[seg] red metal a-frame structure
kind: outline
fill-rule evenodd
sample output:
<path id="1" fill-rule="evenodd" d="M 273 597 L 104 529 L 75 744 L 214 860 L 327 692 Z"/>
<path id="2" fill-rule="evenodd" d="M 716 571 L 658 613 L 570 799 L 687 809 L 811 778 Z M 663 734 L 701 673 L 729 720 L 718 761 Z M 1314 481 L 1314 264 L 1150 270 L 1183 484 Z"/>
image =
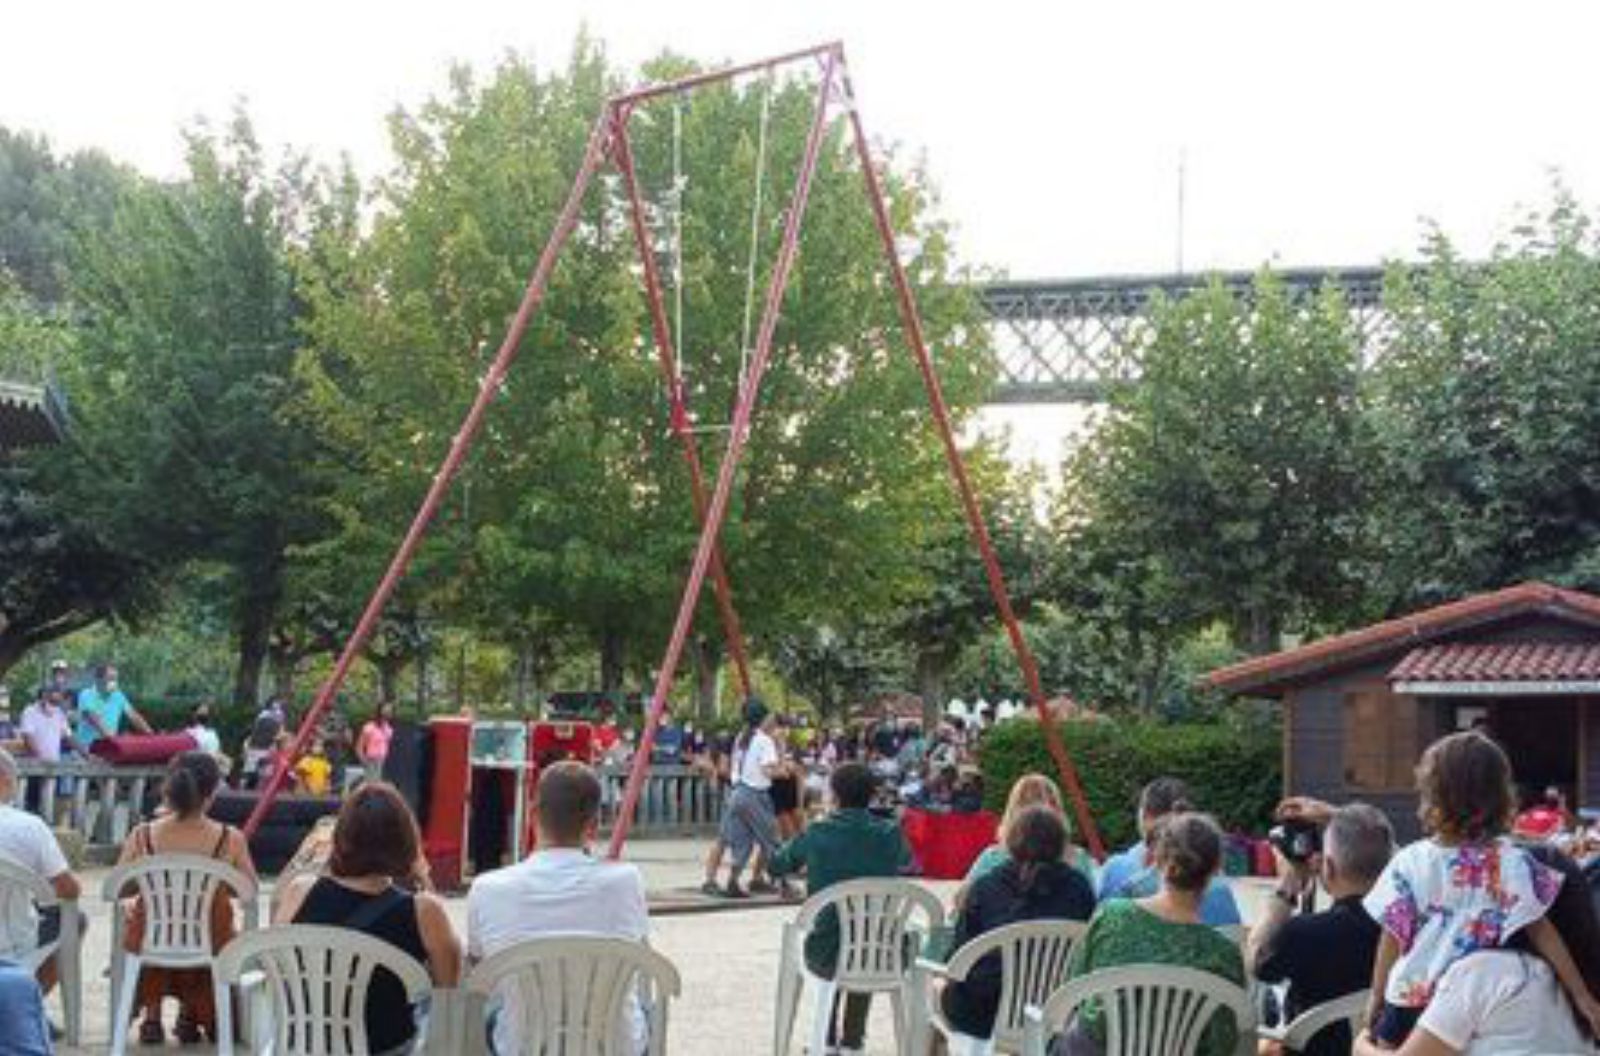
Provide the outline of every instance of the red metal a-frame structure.
<path id="1" fill-rule="evenodd" d="M 479 431 L 488 408 L 508 374 L 528 325 L 539 307 L 562 248 L 576 226 L 588 187 L 606 162 L 614 164 L 623 181 L 639 255 L 659 364 L 669 397 L 672 427 L 688 464 L 694 505 L 702 530 L 667 649 L 659 668 L 643 732 L 610 842 L 611 857 L 621 854 L 649 763 L 654 740 L 708 573 L 713 580 L 719 614 L 741 685 L 748 695 L 751 680 L 742 636 L 718 542 L 789 279 L 799 248 L 800 230 L 829 117 L 835 107 L 848 117 L 869 203 L 889 267 L 906 338 L 921 375 L 949 468 L 993 595 L 1083 837 L 1097 859 L 1105 852 L 1074 766 L 1046 704 L 1035 660 L 1023 635 L 971 481 L 961 456 L 909 281 L 900 260 L 879 179 L 853 93 L 841 42 L 832 43 L 622 93 L 610 99 L 594 124 L 580 168 L 505 337 L 411 525 L 297 733 L 289 756 L 299 758 L 378 622 Z M 735 408 L 726 448 L 709 498 L 692 431 L 628 132 L 630 117 L 640 104 L 748 75 L 811 63 L 820 68 L 815 107 L 785 216 L 782 238 L 767 286 L 753 350 Z M 250 834 L 260 825 L 292 767 L 276 767 L 245 828 Z"/>

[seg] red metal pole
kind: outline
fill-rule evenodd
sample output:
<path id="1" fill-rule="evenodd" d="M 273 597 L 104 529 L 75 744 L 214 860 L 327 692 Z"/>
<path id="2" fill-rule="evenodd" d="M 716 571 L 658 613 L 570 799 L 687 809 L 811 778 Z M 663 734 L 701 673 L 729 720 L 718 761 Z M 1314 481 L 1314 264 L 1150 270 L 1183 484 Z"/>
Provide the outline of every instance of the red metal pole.
<path id="1" fill-rule="evenodd" d="M 747 378 L 737 402 L 727 448 L 719 469 L 717 483 L 665 656 L 659 670 L 650 709 L 610 841 L 609 857 L 620 857 L 647 770 L 657 727 L 676 671 L 731 494 L 735 474 L 746 442 L 756 396 L 770 356 L 773 334 L 798 247 L 800 223 L 806 209 L 823 137 L 834 78 L 842 54 L 836 45 L 827 51 L 814 115 L 790 203 L 781 242 L 768 289 Z"/>
<path id="2" fill-rule="evenodd" d="M 1096 859 L 1103 859 L 1105 851 L 1075 768 L 1048 708 L 1036 662 L 1011 604 L 1003 573 L 993 547 L 976 492 L 968 474 L 956 440 L 940 382 L 927 346 L 916 301 L 898 254 L 893 230 L 848 73 L 841 62 L 841 83 L 847 98 L 849 117 L 872 211 L 891 271 L 903 327 L 922 376 L 937 429 L 942 441 L 952 477 L 975 543 L 979 550 L 993 598 L 1021 667 L 1028 693 L 1038 712 L 1045 737 L 1089 849 Z"/>
<path id="3" fill-rule="evenodd" d="M 611 104 L 638 103 L 669 94 L 685 91 L 747 74 L 764 71 L 810 58 L 820 58 L 843 51 L 840 42 L 833 41 L 827 43 L 771 57 L 753 62 L 690 75 L 676 80 L 645 85 L 612 97 Z"/>
<path id="4" fill-rule="evenodd" d="M 627 128 L 630 103 L 611 105 L 615 158 L 629 202 L 631 222 L 640 257 L 658 361 L 670 401 L 671 428 L 680 441 L 689 472 L 694 509 L 698 525 L 705 528 L 708 500 L 696 441 L 689 425 L 686 400 L 666 313 L 658 267 L 650 238 Z M 711 574 L 728 648 L 736 668 L 743 693 L 747 698 L 753 691 L 744 638 L 719 544 L 712 552 Z"/>
<path id="5" fill-rule="evenodd" d="M 243 829 L 248 836 L 256 831 L 282 787 L 295 759 L 299 758 L 314 733 L 316 725 L 337 694 L 412 559 L 479 430 L 490 403 L 498 393 L 527 328 L 543 298 L 560 251 L 576 225 L 587 188 L 604 160 L 609 131 L 606 115 L 602 114 L 591 131 L 583 160 L 555 226 L 539 258 L 520 305 L 472 405 L 405 536 L 361 616 L 327 681 L 323 684 L 299 728 L 288 757 L 273 773 Z"/>

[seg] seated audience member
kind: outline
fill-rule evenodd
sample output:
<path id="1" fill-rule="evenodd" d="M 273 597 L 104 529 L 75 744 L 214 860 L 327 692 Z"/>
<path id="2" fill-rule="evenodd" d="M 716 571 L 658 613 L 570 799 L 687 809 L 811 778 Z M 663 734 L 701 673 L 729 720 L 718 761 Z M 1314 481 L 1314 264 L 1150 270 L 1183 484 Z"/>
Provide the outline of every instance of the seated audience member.
<path id="1" fill-rule="evenodd" d="M 0 956 L 0 1052 L 10 1056 L 53 1056 L 52 1029 L 45 1016 L 43 995 L 33 976 L 14 960 Z"/>
<path id="2" fill-rule="evenodd" d="M 953 950 L 984 934 L 1009 924 L 1043 919 L 1088 920 L 1095 907 L 1094 893 L 1086 876 L 1062 860 L 1068 844 L 1066 826 L 1059 812 L 1041 804 L 1023 808 L 1012 817 L 1007 828 L 1007 859 L 981 877 L 969 888 L 955 923 Z M 1003 983 L 1001 956 L 993 952 L 974 965 L 964 981 L 950 983 L 941 994 L 941 1008 L 952 1025 L 963 1034 L 984 1039 L 992 1035 Z"/>
<path id="3" fill-rule="evenodd" d="M 333 847 L 324 876 L 303 873 L 292 880 L 275 913 L 275 923 L 313 924 L 349 928 L 385 941 L 425 965 L 434 984 L 442 988 L 458 985 L 463 954 L 441 899 L 430 893 L 411 893 L 410 888 L 421 854 L 417 824 L 408 806 L 393 787 L 383 782 L 367 782 L 353 792 L 343 803 L 333 830 Z M 369 1047 L 373 1053 L 406 1052 L 416 1038 L 415 1018 L 398 1012 L 407 1006 L 401 982 L 391 973 L 383 970 L 372 978 L 364 1014 Z"/>
<path id="4" fill-rule="evenodd" d="M 252 878 L 256 875 L 244 834 L 230 826 L 210 819 L 207 815 L 222 779 L 216 757 L 200 751 L 188 751 L 172 759 L 163 788 L 165 812 L 132 830 L 124 843 L 118 865 L 161 854 L 195 855 L 220 860 Z M 137 1004 L 144 1014 L 139 1036 L 141 1045 L 164 1044 L 161 1005 L 166 997 L 177 998 L 180 1008 L 174 1034 L 184 1043 L 199 1043 L 202 1029 L 215 1040 L 215 1012 L 210 968 L 162 968 L 143 966 L 138 981 Z M 233 893 L 221 889 L 210 907 L 213 950 L 220 950 L 235 936 Z M 145 907 L 137 897 L 129 910 L 126 934 L 121 938 L 130 952 L 139 952 L 143 942 Z"/>
<path id="5" fill-rule="evenodd" d="M 1281 862 L 1281 879 L 1258 924 L 1251 932 L 1247 957 L 1254 966 L 1255 977 L 1265 983 L 1288 982 L 1282 1017 L 1287 1021 L 1322 1003 L 1369 988 L 1381 929 L 1361 904 L 1394 853 L 1393 829 L 1384 814 L 1368 804 L 1352 804 L 1336 809 L 1324 804 L 1301 800 L 1285 804 L 1296 816 L 1323 827 L 1321 855 L 1308 862 Z M 1320 1032 L 1302 1052 L 1306 1056 L 1340 1056 L 1349 1052 L 1351 1041 L 1348 1026 L 1340 1022 Z M 1319 877 L 1333 904 L 1325 911 L 1294 915 L 1303 895 L 1314 888 Z"/>
<path id="6" fill-rule="evenodd" d="M 984 850 L 973 863 L 964 881 L 964 887 L 968 888 L 979 879 L 1011 860 L 1008 849 L 1008 833 L 1017 816 L 1031 806 L 1044 806 L 1056 813 L 1066 823 L 1063 805 L 1055 783 L 1043 775 L 1031 773 L 1022 776 L 1012 786 L 997 834 L 997 842 Z M 1065 861 L 1084 875 L 1092 884 L 1095 876 L 1095 863 L 1084 849 L 1070 842 L 1070 828 L 1064 851 Z"/>
<path id="7" fill-rule="evenodd" d="M 1159 778 L 1144 787 L 1139 800 L 1138 823 L 1141 840 L 1108 860 L 1101 869 L 1098 895 L 1101 900 L 1116 898 L 1142 898 L 1155 894 L 1159 881 L 1148 840 L 1156 821 L 1170 814 L 1194 810 L 1186 784 L 1176 778 Z M 1201 910 L 1202 920 L 1212 927 L 1241 924 L 1243 919 L 1228 883 L 1221 876 L 1214 878 L 1204 895 Z"/>
<path id="8" fill-rule="evenodd" d="M 36 815 L 13 807 L 17 780 L 17 764 L 9 753 L 0 748 L 0 856 L 47 881 L 58 898 L 78 899 L 81 888 L 49 827 Z M 4 915 L 0 930 L 0 958 L 16 959 L 56 939 L 60 933 L 61 909 L 57 905 L 40 911 L 26 895 L 13 891 L 9 901 L 0 905 Z M 57 977 L 55 958 L 51 958 L 38 970 L 38 985 L 46 995 L 54 987 Z M 0 1052 L 11 1051 L 0 1047 Z"/>
<path id="9" fill-rule="evenodd" d="M 805 870 L 808 895 L 815 895 L 836 884 L 853 879 L 897 876 L 910 862 L 910 852 L 898 825 L 892 820 L 877 817 L 869 811 L 876 781 L 866 765 L 845 762 L 835 769 L 829 781 L 835 807 L 829 815 L 811 825 L 797 838 L 779 848 L 769 868 L 778 877 Z M 836 968 L 840 943 L 838 915 L 830 911 L 821 914 L 806 940 L 804 954 L 808 968 L 820 977 L 831 978 Z M 839 1030 L 837 1008 L 829 1027 L 828 1044 L 844 1051 L 859 1051 L 863 1046 L 871 995 L 853 993 L 844 998 L 843 1025 Z"/>
<path id="10" fill-rule="evenodd" d="M 1213 820 L 1198 813 L 1172 812 L 1151 824 L 1149 843 L 1159 887 L 1154 895 L 1135 899 L 1115 898 L 1100 904 L 1085 935 L 1073 948 L 1068 972 L 1073 977 L 1112 967 L 1169 965 L 1204 970 L 1240 986 L 1246 982 L 1240 947 L 1203 920 L 1201 903 L 1221 864 L 1222 834 Z M 1059 1049 L 1071 1056 L 1096 1056 L 1104 1050 L 1106 1025 L 1103 1010 L 1093 1001 L 1084 1008 Z M 1196 1056 L 1230 1056 L 1235 1050 L 1238 1030 L 1229 1013 L 1219 1011 L 1204 1033 Z"/>
<path id="11" fill-rule="evenodd" d="M 1358 1056 L 1481 1056 L 1515 1054 L 1538 1056 L 1596 1053 L 1600 1048 L 1575 1013 L 1550 965 L 1532 952 L 1532 942 L 1521 932 L 1502 948 L 1479 951 L 1456 962 L 1444 975 L 1411 1034 L 1399 1049 L 1376 1045 L 1369 1032 L 1362 1032 L 1352 1051 Z M 1561 872 L 1564 881 L 1546 916 L 1562 938 L 1590 992 L 1600 994 L 1600 918 L 1577 863 L 1553 848 L 1535 847 L 1528 852 L 1542 864 Z"/>
<path id="12" fill-rule="evenodd" d="M 468 897 L 468 953 L 475 962 L 524 940 L 560 934 L 602 935 L 645 942 L 649 925 L 643 877 L 635 865 L 592 857 L 587 850 L 598 832 L 602 785 L 591 767 L 563 760 L 542 772 L 537 787 L 538 849 L 521 863 L 482 875 L 474 881 Z M 521 1019 L 516 988 L 508 985 L 501 993 L 504 1006 L 494 1018 L 493 1046 L 501 1056 L 512 1056 L 525 1050 L 516 1028 Z M 648 1041 L 644 1010 L 635 1002 L 629 1016 L 636 1050 L 642 1052 Z"/>

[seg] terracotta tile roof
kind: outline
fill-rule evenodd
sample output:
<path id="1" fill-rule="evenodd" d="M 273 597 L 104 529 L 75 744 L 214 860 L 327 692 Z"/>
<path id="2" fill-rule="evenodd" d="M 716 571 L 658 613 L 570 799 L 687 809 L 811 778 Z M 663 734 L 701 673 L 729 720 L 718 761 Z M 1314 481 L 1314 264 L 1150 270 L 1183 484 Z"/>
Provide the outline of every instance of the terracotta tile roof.
<path id="1" fill-rule="evenodd" d="M 1409 653 L 1389 674 L 1390 681 L 1445 682 L 1503 682 L 1600 681 L 1600 644 L 1528 642 L 1524 643 L 1447 644 L 1418 648 Z"/>
<path id="2" fill-rule="evenodd" d="M 1297 648 L 1244 661 L 1212 672 L 1204 681 L 1206 685 L 1231 692 L 1279 696 L 1288 685 L 1329 670 L 1350 666 L 1428 643 L 1446 635 L 1531 614 L 1540 614 L 1600 629 L 1600 597 L 1532 581 L 1490 593 L 1473 596 L 1413 614 L 1319 640 Z"/>

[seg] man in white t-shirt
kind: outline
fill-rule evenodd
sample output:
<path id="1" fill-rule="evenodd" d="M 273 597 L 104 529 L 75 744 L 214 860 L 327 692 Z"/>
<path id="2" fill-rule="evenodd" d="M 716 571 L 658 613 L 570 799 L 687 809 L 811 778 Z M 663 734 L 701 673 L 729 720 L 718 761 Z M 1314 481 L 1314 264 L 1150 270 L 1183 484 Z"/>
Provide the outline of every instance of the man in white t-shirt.
<path id="1" fill-rule="evenodd" d="M 593 858 L 587 850 L 598 833 L 601 785 L 593 770 L 582 764 L 568 761 L 555 764 L 543 772 L 538 783 L 538 819 L 539 849 L 519 864 L 484 874 L 475 879 L 468 896 L 468 956 L 475 962 L 523 940 L 561 934 L 604 935 L 643 942 L 648 938 L 649 923 L 643 878 L 637 866 Z M 525 1051 L 517 1027 L 522 1015 L 517 987 L 508 985 L 499 992 L 504 1006 L 494 1015 L 494 1051 L 505 1056 Z M 629 1012 L 636 1051 L 645 1052 L 647 1024 L 637 998 Z"/>
<path id="2" fill-rule="evenodd" d="M 1479 952 L 1461 959 L 1446 971 L 1412 1034 L 1398 1052 L 1404 1056 L 1566 1056 L 1595 1053 L 1595 1046 L 1584 1038 L 1552 969 L 1539 956 L 1517 951 L 1500 949 Z M 1359 1056 L 1396 1052 L 1376 1047 L 1364 1033 L 1353 1050 Z"/>
<path id="3" fill-rule="evenodd" d="M 18 776 L 17 765 L 10 753 L 0 749 L 0 855 L 47 881 L 59 898 L 76 900 L 80 893 L 79 881 L 72 872 L 52 832 L 38 816 L 13 806 Z M 0 904 L 4 916 L 0 926 L 0 957 L 14 959 L 57 937 L 60 926 L 59 910 L 47 911 L 42 917 L 26 894 L 11 892 Z M 40 967 L 38 975 L 41 987 L 47 994 L 57 980 L 54 959 Z"/>

